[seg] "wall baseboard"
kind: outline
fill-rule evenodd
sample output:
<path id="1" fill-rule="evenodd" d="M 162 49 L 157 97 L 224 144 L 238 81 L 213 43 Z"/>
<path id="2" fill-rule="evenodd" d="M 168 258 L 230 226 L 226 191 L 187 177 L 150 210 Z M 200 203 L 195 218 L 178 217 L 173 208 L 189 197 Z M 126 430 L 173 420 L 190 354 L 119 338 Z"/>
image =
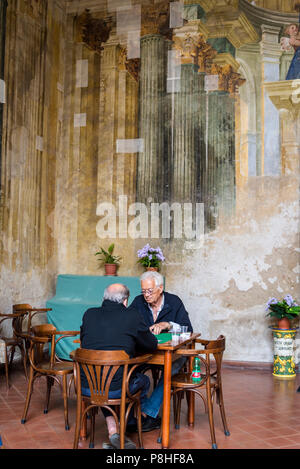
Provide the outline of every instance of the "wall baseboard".
<path id="1" fill-rule="evenodd" d="M 223 360 L 222 365 L 223 368 L 226 368 L 252 370 L 269 371 L 273 369 L 273 363 L 271 362 L 253 362 L 237 361 Z"/>

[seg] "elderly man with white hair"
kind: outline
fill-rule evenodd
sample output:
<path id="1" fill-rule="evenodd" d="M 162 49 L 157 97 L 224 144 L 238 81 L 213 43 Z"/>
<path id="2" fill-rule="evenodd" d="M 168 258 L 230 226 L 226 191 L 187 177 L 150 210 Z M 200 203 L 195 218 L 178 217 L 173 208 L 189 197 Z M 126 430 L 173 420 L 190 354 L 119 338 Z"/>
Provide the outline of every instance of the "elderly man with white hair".
<path id="1" fill-rule="evenodd" d="M 181 326 L 187 326 L 189 332 L 194 332 L 187 312 L 180 298 L 173 294 L 164 291 L 164 283 L 162 275 L 154 271 L 147 271 L 140 277 L 142 294 L 136 297 L 129 307 L 139 311 L 143 318 L 146 325 L 153 334 L 159 334 L 166 331 L 179 330 Z M 143 415 L 142 422 L 142 427 L 143 431 L 150 431 L 160 427 L 160 419 L 158 415 L 163 399 L 163 375 L 159 381 L 151 396 L 144 400 L 142 406 L 142 411 Z M 187 359 L 182 357 L 172 363 L 172 375 L 178 373 Z M 137 431 L 136 425 L 132 425 L 127 428 L 128 431 Z"/>

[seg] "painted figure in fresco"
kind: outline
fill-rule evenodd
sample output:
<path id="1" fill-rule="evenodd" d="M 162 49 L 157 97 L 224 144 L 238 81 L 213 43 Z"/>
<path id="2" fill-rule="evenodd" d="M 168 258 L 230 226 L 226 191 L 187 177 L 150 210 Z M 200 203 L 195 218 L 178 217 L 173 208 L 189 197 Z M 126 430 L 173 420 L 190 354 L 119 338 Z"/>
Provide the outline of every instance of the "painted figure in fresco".
<path id="1" fill-rule="evenodd" d="M 281 38 L 281 46 L 283 50 L 289 50 L 293 46 L 295 53 L 289 68 L 286 78 L 286 80 L 300 79 L 300 29 L 299 24 L 290 24 L 285 30 L 285 34 L 288 34 L 290 38 L 285 37 Z"/>

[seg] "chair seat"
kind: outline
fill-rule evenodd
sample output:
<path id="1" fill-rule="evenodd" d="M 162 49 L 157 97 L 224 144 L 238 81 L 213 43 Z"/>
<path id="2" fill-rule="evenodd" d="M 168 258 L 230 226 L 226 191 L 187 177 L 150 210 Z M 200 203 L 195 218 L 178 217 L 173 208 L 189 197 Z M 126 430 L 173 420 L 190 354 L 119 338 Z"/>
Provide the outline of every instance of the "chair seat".
<path id="1" fill-rule="evenodd" d="M 108 399 L 106 405 L 111 406 L 116 405 L 120 405 L 121 401 L 121 396 L 120 398 L 112 399 Z M 93 405 L 99 405 L 99 402 L 94 401 L 88 396 L 82 395 L 82 397 L 83 399 L 88 401 Z M 132 398 L 135 399 L 136 399 L 139 397 L 140 393 L 140 391 L 139 391 L 134 394 L 132 394 Z M 128 397 L 126 397 L 125 400 L 126 404 L 128 404 L 132 399 Z"/>
<path id="2" fill-rule="evenodd" d="M 174 387 L 183 388 L 194 388 L 201 387 L 205 382 L 204 378 L 200 381 L 194 381 L 191 376 L 191 373 L 178 373 L 172 377 L 171 385 Z M 216 378 L 211 376 L 210 381 L 210 385 L 212 388 L 216 382 Z"/>
<path id="3" fill-rule="evenodd" d="M 40 373 L 51 371 L 58 374 L 68 374 L 73 372 L 73 365 L 72 363 L 64 362 L 58 362 L 54 364 L 55 365 L 51 367 L 49 362 L 45 362 L 41 367 L 40 364 L 37 368 Z"/>
<path id="4" fill-rule="evenodd" d="M 202 384 L 201 381 L 193 381 L 191 377 L 191 373 L 178 373 L 172 377 L 172 379 L 171 383 L 173 387 L 187 388 L 190 387 L 197 387 Z"/>

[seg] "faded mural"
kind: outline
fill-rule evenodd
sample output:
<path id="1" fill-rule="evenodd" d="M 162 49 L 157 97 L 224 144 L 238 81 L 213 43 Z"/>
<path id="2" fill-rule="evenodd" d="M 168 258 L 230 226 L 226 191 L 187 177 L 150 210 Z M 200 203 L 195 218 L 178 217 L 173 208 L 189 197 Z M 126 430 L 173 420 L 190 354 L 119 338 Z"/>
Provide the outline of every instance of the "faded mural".
<path id="1" fill-rule="evenodd" d="M 9 312 L 12 303 L 27 302 L 42 305 L 54 294 L 57 274 L 101 275 L 94 253 L 114 242 L 116 254 L 123 256 L 118 275 L 139 276 L 143 271 L 137 260 L 137 251 L 147 242 L 162 248 L 167 261 L 161 266 L 167 289 L 179 295 L 188 309 L 195 330 L 199 330 L 204 338 L 213 338 L 222 333 L 227 337 L 226 361 L 272 362 L 272 338 L 264 307 L 269 298 L 290 294 L 300 301 L 299 280 L 299 181 L 300 67 L 299 2 L 291 0 L 200 0 L 196 1 L 136 0 L 72 0 L 37 1 L 13 0 L 1 3 L 1 14 L 4 98 L 1 105 L 3 113 L 1 172 L 1 267 L 0 308 Z"/>

